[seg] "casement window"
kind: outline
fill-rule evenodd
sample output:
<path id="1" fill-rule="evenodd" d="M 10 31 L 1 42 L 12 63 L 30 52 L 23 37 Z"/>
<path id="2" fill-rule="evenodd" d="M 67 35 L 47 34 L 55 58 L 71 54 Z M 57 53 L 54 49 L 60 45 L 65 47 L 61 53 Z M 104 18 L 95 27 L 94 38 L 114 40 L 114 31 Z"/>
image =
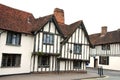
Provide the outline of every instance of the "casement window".
<path id="1" fill-rule="evenodd" d="M 81 63 L 83 62 L 79 61 L 75 61 L 74 59 L 73 64 L 73 68 L 79 68 L 80 70 L 81 67 Z"/>
<path id="2" fill-rule="evenodd" d="M 102 46 L 102 50 L 110 50 L 110 44 L 105 44 L 103 45 Z"/>
<path id="3" fill-rule="evenodd" d="M 82 52 L 82 45 L 78 44 L 74 44 L 74 53 L 77 54 L 81 54 Z"/>
<path id="4" fill-rule="evenodd" d="M 9 54 L 3 53 L 2 56 L 2 65 L 0 66 L 5 67 L 20 67 L 21 58 L 21 54 Z"/>
<path id="5" fill-rule="evenodd" d="M 54 43 L 54 36 L 55 35 L 51 34 L 44 33 L 43 39 L 43 43 L 46 44 L 48 44 L 53 45 Z"/>
<path id="6" fill-rule="evenodd" d="M 12 32 L 8 32 L 7 35 L 7 39 L 6 44 L 16 45 L 20 45 L 21 39 L 21 34 L 19 33 Z"/>
<path id="7" fill-rule="evenodd" d="M 38 59 L 38 66 L 41 67 L 49 67 L 50 65 L 50 56 L 39 56 Z"/>
<path id="8" fill-rule="evenodd" d="M 99 59 L 99 64 L 108 65 L 109 65 L 109 56 L 100 56 Z"/>

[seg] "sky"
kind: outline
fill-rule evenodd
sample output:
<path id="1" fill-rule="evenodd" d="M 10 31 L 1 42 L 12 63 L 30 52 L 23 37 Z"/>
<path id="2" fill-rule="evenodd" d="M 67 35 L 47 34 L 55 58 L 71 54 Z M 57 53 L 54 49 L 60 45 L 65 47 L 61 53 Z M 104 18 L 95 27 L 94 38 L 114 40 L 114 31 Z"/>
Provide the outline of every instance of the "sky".
<path id="1" fill-rule="evenodd" d="M 22 10 L 27 12 L 32 13 L 35 18 L 42 17 L 51 14 L 53 14 L 53 12 L 55 8 L 59 8 L 64 10 L 65 19 L 65 23 L 68 24 L 70 24 L 80 20 L 83 20 L 85 26 L 87 30 L 88 34 L 100 33 L 101 31 L 101 27 L 103 26 L 107 26 L 109 32 L 115 30 L 120 29 L 120 0 L 0 0 L 0 3 L 17 9 Z"/>

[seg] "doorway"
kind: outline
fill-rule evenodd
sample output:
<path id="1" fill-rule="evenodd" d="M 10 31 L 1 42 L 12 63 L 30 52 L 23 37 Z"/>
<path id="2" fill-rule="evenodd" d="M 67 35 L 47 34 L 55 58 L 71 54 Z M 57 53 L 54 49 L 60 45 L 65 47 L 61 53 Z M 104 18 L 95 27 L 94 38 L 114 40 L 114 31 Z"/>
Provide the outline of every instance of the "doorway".
<path id="1" fill-rule="evenodd" d="M 98 59 L 94 58 L 94 68 L 97 68 L 98 66 Z"/>

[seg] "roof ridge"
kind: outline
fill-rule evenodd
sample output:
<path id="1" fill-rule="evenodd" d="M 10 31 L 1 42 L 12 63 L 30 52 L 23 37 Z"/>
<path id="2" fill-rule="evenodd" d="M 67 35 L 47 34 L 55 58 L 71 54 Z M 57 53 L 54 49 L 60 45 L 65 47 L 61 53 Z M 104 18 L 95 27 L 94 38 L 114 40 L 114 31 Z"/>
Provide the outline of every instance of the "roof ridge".
<path id="1" fill-rule="evenodd" d="M 114 30 L 112 31 L 108 31 L 106 34 L 118 31 L 119 30 Z M 100 34 L 102 33 L 94 33 L 92 34 L 89 35 L 95 35 Z"/>
<path id="2" fill-rule="evenodd" d="M 18 9 L 8 6 L 4 5 L 5 4 L 0 4 L 0 7 L 4 7 L 4 8 L 13 10 L 21 12 L 28 14 L 33 15 L 32 13 L 22 10 Z"/>

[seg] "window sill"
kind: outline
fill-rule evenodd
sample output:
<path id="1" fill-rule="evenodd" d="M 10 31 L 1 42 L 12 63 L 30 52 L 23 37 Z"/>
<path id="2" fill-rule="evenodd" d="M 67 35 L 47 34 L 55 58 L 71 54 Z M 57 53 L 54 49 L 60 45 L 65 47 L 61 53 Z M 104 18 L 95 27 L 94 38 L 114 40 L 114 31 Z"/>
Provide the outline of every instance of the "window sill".
<path id="1" fill-rule="evenodd" d="M 47 65 L 49 66 L 46 65 L 44 66 L 37 66 L 40 68 L 49 68 L 51 66 Z"/>
<path id="2" fill-rule="evenodd" d="M 81 53 L 73 53 L 76 54 L 81 55 Z"/>
<path id="3" fill-rule="evenodd" d="M 11 46 L 16 46 L 20 47 L 22 45 L 10 44 L 7 43 L 6 45 Z"/>
<path id="4" fill-rule="evenodd" d="M 3 67 L 3 66 L 0 68 L 20 68 L 20 66 L 16 66 L 10 67 Z"/>
<path id="5" fill-rule="evenodd" d="M 46 43 L 42 43 L 45 45 L 53 45 L 55 44 Z"/>
<path id="6" fill-rule="evenodd" d="M 74 67 L 74 69 L 81 69 L 81 67 Z"/>
<path id="7" fill-rule="evenodd" d="M 99 64 L 102 65 L 108 66 L 110 64 Z"/>

